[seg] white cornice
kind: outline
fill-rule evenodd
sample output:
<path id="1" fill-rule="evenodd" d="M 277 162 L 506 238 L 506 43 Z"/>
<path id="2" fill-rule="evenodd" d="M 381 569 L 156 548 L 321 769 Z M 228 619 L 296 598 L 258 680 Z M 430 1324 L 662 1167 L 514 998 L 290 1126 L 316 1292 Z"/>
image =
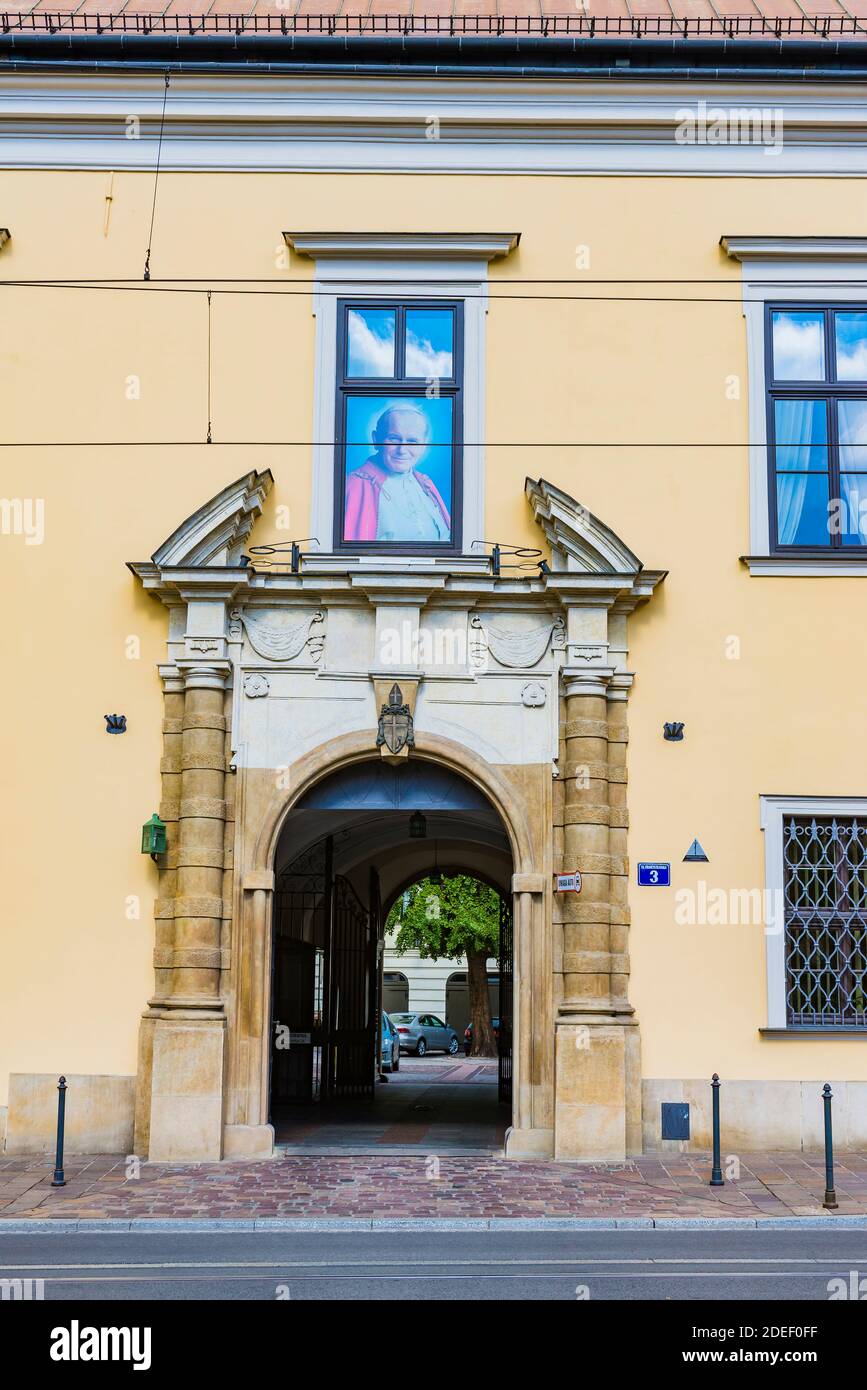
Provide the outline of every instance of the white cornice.
<path id="1" fill-rule="evenodd" d="M 401 259 L 489 260 L 508 254 L 518 246 L 521 233 L 450 233 L 428 232 L 411 233 L 355 232 L 286 232 L 282 234 L 286 242 L 297 253 L 320 259 L 375 258 L 384 260 Z"/>
<path id="2" fill-rule="evenodd" d="M 748 568 L 751 575 L 762 577 L 846 578 L 867 576 L 867 561 L 848 557 L 839 551 L 837 555 L 825 557 L 818 556 L 796 557 L 784 555 L 742 556 L 740 561 Z"/>
<path id="3" fill-rule="evenodd" d="M 784 177 L 867 177 L 867 85 L 850 83 L 738 82 L 648 83 L 613 79 L 412 77 L 394 73 L 385 78 L 363 76 L 175 74 L 170 88 L 161 158 L 162 170 L 455 173 L 556 175 L 562 174 Z M 164 87 L 161 78 L 132 74 L 27 73 L 0 73 L 0 168 L 154 169 Z M 768 112 L 784 137 L 778 145 L 678 143 L 684 112 L 703 108 L 708 119 L 735 113 Z M 140 138 L 128 138 L 131 115 L 141 120 Z"/>
<path id="4" fill-rule="evenodd" d="M 792 261 L 867 260 L 867 237 L 840 237 L 818 236 L 801 237 L 787 236 L 724 236 L 720 240 L 720 245 L 731 258 L 741 262 L 762 261 Z"/>

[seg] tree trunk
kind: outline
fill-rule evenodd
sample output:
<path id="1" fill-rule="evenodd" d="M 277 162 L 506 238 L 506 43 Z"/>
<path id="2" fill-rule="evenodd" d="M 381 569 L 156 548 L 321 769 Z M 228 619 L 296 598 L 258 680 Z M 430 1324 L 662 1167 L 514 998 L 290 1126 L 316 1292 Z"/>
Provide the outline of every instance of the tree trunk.
<path id="1" fill-rule="evenodd" d="M 467 950 L 468 973 L 467 971 L 470 1014 L 472 1025 L 472 1043 L 470 1055 L 476 1057 L 496 1057 L 498 1053 L 492 1023 L 486 970 L 487 954 L 485 950 Z"/>

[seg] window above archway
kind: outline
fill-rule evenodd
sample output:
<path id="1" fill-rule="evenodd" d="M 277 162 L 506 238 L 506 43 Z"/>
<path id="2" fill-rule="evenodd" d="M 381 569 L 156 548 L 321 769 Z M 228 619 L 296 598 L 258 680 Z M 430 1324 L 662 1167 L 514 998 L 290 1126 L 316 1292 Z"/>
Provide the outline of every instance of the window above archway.
<path id="1" fill-rule="evenodd" d="M 478 554 L 484 532 L 485 325 L 488 263 L 517 247 L 519 233 L 294 233 L 283 233 L 293 251 L 316 259 L 314 311 L 318 321 L 314 393 L 314 446 L 311 533 L 319 553 L 401 558 Z"/>

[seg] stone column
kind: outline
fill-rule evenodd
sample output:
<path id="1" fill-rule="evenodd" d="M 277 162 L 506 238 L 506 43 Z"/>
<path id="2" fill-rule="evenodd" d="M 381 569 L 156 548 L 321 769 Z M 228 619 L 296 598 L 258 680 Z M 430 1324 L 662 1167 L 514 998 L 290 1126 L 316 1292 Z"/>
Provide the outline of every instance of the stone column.
<path id="1" fill-rule="evenodd" d="M 513 1028 L 512 1049 L 513 1123 L 507 1134 L 505 1149 L 507 1156 L 521 1158 L 552 1157 L 552 1120 L 550 1099 L 552 1090 L 550 1040 L 553 1023 L 547 982 L 551 979 L 552 957 L 546 923 L 548 876 L 539 871 L 513 874 Z"/>
<path id="2" fill-rule="evenodd" d="M 172 913 L 173 927 L 170 961 L 171 991 L 157 1005 L 159 1016 L 154 1025 L 149 1153 L 151 1160 L 218 1159 L 222 1157 L 225 1044 L 225 1017 L 220 990 L 222 929 L 226 775 L 224 691 L 229 667 L 222 661 L 212 663 L 178 662 L 185 678 L 185 698 L 181 741 L 176 892 L 172 902 L 163 904 L 162 913 Z"/>
<path id="3" fill-rule="evenodd" d="M 236 1045 L 239 1055 L 236 1065 L 236 1088 L 234 1112 L 224 1130 L 225 1157 L 268 1157 L 273 1152 L 274 1130 L 269 1121 L 269 1050 L 272 1045 L 271 1021 L 269 1013 L 272 939 L 271 929 L 274 907 L 274 873 L 270 870 L 249 870 L 243 875 L 239 944 L 237 1014 L 235 1026 Z"/>
<path id="4" fill-rule="evenodd" d="M 137 1155 L 147 1156 L 149 1150 L 152 1079 L 153 1042 L 155 1023 L 172 992 L 174 940 L 174 901 L 177 889 L 178 838 L 178 816 L 181 793 L 181 762 L 185 688 L 184 677 L 174 664 L 159 667 L 164 693 L 163 754 L 161 762 L 161 796 L 159 814 L 166 826 L 167 849 L 159 868 L 153 955 L 155 979 L 154 992 L 140 1025 L 137 1076 L 134 1151 Z"/>
<path id="5" fill-rule="evenodd" d="M 633 1048 L 627 1035 L 635 1029 L 626 996 L 626 927 L 623 894 L 625 815 L 622 778 L 625 774 L 618 742 L 611 754 L 607 695 L 613 669 L 598 663 L 586 671 L 565 670 L 566 734 L 564 869 L 578 869 L 583 877 L 581 894 L 563 897 L 559 911 L 563 924 L 562 992 L 556 1027 L 556 1080 L 555 1157 L 623 1161 L 627 1151 L 626 1120 Z"/>
<path id="6" fill-rule="evenodd" d="M 564 828 L 564 869 L 581 871 L 582 892 L 561 898 L 561 916 L 564 922 L 563 1007 L 571 1010 L 606 1009 L 609 993 L 609 952 L 610 892 L 608 769 L 608 732 L 606 698 L 606 682 L 599 671 L 593 677 L 566 675 L 566 746 Z"/>
<path id="7" fill-rule="evenodd" d="M 223 906 L 224 837 L 226 812 L 225 779 L 226 775 L 224 693 L 226 673 L 217 667 L 195 666 L 186 671 L 186 696 L 182 739 L 177 886 L 175 914 L 172 1007 L 207 1008 L 219 1003 Z"/>

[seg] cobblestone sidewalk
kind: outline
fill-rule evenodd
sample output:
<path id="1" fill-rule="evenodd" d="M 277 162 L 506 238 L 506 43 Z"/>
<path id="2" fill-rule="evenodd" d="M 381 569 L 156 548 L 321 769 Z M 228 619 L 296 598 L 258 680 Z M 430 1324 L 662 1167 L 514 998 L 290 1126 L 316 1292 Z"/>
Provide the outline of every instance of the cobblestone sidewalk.
<path id="1" fill-rule="evenodd" d="M 494 1157 L 350 1155 L 330 1157 L 278 1153 L 272 1160 L 187 1165 L 141 1164 L 139 1177 L 127 1176 L 127 1159 L 116 1156 L 70 1158 L 66 1164 L 67 1187 L 52 1190 L 50 1157 L 0 1157 L 0 1217 L 80 1218 L 419 1217 L 759 1217 L 821 1216 L 825 1177 L 821 1154 L 751 1153 L 741 1163 L 739 1178 L 720 1189 L 709 1188 L 710 1163 L 708 1155 L 688 1154 L 638 1159 L 622 1165 L 577 1165 L 549 1162 L 516 1162 Z M 867 1154 L 846 1154 L 836 1165 L 836 1186 L 840 1215 L 867 1214 Z"/>

